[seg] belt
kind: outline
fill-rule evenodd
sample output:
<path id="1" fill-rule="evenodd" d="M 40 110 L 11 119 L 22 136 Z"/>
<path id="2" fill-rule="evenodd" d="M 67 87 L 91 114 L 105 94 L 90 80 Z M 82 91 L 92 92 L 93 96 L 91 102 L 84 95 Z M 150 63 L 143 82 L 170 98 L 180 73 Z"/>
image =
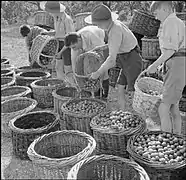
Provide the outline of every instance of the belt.
<path id="1" fill-rule="evenodd" d="M 121 53 L 117 54 L 119 56 L 126 55 L 130 53 L 135 50 L 139 53 L 141 52 L 140 48 L 137 44 L 131 51 L 125 53 Z"/>

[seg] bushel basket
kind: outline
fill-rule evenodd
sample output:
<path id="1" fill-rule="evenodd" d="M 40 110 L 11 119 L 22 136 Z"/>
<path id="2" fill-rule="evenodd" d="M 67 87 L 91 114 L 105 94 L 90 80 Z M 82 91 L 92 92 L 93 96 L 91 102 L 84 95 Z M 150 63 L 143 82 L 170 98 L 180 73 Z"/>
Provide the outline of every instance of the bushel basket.
<path id="1" fill-rule="evenodd" d="M 149 60 L 156 60 L 161 54 L 160 48 L 159 45 L 159 41 L 157 37 L 150 37 L 152 38 L 146 37 L 144 37 L 140 40 L 142 40 L 142 57 Z"/>
<path id="2" fill-rule="evenodd" d="M 45 134 L 38 138 L 34 140 L 29 147 L 27 152 L 29 157 L 32 160 L 33 166 L 38 179 L 66 179 L 68 171 L 77 163 L 82 160 L 89 156 L 91 156 L 95 149 L 96 143 L 94 139 L 89 135 L 85 133 L 78 131 L 70 130 L 72 131 L 65 130 L 59 131 L 48 133 L 50 134 Z"/>
<path id="3" fill-rule="evenodd" d="M 86 98 L 91 97 L 91 93 L 87 91 L 83 91 L 83 90 L 79 92 L 77 88 L 73 87 L 61 87 L 57 89 L 52 92 L 53 97 L 54 101 L 54 111 L 58 113 L 60 116 L 61 119 L 62 117 L 62 112 L 61 108 L 63 104 L 64 103 L 71 99 L 72 98 L 81 98 L 85 97 Z M 61 129 L 65 129 L 67 127 L 61 127 Z"/>
<path id="4" fill-rule="evenodd" d="M 136 80 L 135 85 L 134 84 L 135 89 L 133 101 L 133 103 L 132 105 L 134 110 L 138 113 L 142 115 L 142 116 L 149 117 L 152 115 L 158 114 L 158 108 L 160 104 L 162 96 L 163 88 L 163 82 L 154 78 L 148 77 L 142 77 L 144 74 L 144 70 L 138 77 Z"/>
<path id="5" fill-rule="evenodd" d="M 98 99 L 92 98 L 84 98 L 80 99 L 79 98 L 75 99 L 72 99 L 66 102 L 62 105 L 61 110 L 63 114 L 63 118 L 60 120 L 60 124 L 61 128 L 65 127 L 69 130 L 78 130 L 86 133 L 92 135 L 92 131 L 90 127 L 90 123 L 93 117 L 94 117 L 99 114 L 104 112 L 106 110 L 107 106 L 106 102 L 103 101 Z"/>
<path id="6" fill-rule="evenodd" d="M 56 54 L 58 50 L 59 45 L 59 41 L 54 37 L 46 35 L 38 35 L 33 41 L 33 43 L 30 51 L 30 55 L 33 62 L 37 62 L 41 67 L 51 67 L 51 62 L 52 64 L 53 59 Z"/>
<path id="7" fill-rule="evenodd" d="M 55 90 L 61 87 L 65 87 L 66 86 L 66 82 L 62 80 L 60 80 L 56 78 L 48 78 L 50 79 L 45 79 L 37 80 L 31 83 L 31 87 L 33 92 L 33 98 L 37 100 L 38 104 L 38 107 L 45 108 L 50 108 L 54 106 L 54 103 L 52 93 Z"/>
<path id="8" fill-rule="evenodd" d="M 1 123 L 2 121 L 1 128 L 1 132 L 8 136 L 10 136 L 11 131 L 10 130 L 8 126 L 9 121 L 16 117 L 26 113 L 32 110 L 36 107 L 37 103 L 37 101 L 33 99 L 25 97 L 18 97 L 8 100 L 5 101 L 1 103 Z"/>
<path id="9" fill-rule="evenodd" d="M 34 69 L 36 70 L 30 70 L 23 72 L 18 73 L 16 76 L 16 84 L 22 86 L 30 86 L 30 85 L 33 81 L 45 78 L 49 78 L 51 75 L 50 73 L 42 70 L 38 70 Z"/>
<path id="10" fill-rule="evenodd" d="M 145 169 L 149 176 L 152 180 L 156 179 L 161 180 L 181 180 L 185 179 L 186 162 L 185 157 L 186 150 L 184 146 L 185 146 L 186 140 L 181 136 L 171 133 L 169 133 L 161 131 L 148 131 L 141 134 L 139 134 L 135 136 L 130 137 L 128 141 L 127 149 L 132 159 L 134 160 Z"/>
<path id="11" fill-rule="evenodd" d="M 138 10 L 134 10 L 134 13 L 130 23 L 129 24 L 129 29 L 134 32 L 145 36 L 157 36 L 159 27 L 160 25 L 160 21 L 155 19 L 156 18 L 152 15 L 142 11 Z"/>
<path id="12" fill-rule="evenodd" d="M 9 126 L 11 131 L 12 131 L 12 136 L 13 154 L 17 157 L 21 159 L 29 159 L 27 154 L 27 150 L 29 146 L 35 139 L 44 134 L 45 134 L 59 130 L 60 130 L 59 121 L 59 115 L 50 111 L 45 110 L 43 111 L 38 111 L 30 112 L 28 113 L 15 118 L 9 122 Z"/>
<path id="13" fill-rule="evenodd" d="M 145 122 L 142 118 L 137 115 L 133 114 L 129 112 L 117 111 L 110 111 L 98 115 L 94 117 L 91 121 L 90 125 L 93 131 L 93 136 L 95 139 L 97 144 L 96 149 L 97 149 L 97 153 L 102 154 L 110 154 L 119 156 L 128 158 L 127 146 L 127 142 L 129 138 L 129 137 L 142 132 L 146 129 L 146 125 Z"/>
<path id="14" fill-rule="evenodd" d="M 146 172 L 142 167 L 135 162 L 128 159 L 123 158 L 116 156 L 102 154 L 104 155 L 95 155 L 87 158 L 79 162 L 71 168 L 71 169 L 68 174 L 67 180 L 117 180 L 150 180 L 147 173 Z"/>
<path id="15" fill-rule="evenodd" d="M 1 89 L 9 86 L 13 86 L 15 83 L 15 77 L 1 77 Z"/>
<path id="16" fill-rule="evenodd" d="M 29 87 L 25 86 L 8 86 L 10 87 L 6 87 L 2 89 L 1 90 L 1 101 L 3 101 L 11 99 L 17 97 L 26 97 L 30 98 L 31 96 L 32 91 L 31 90 Z"/>
<path id="17" fill-rule="evenodd" d="M 75 75 L 76 81 L 80 89 L 84 89 L 83 90 L 95 92 L 98 91 L 101 86 L 101 82 L 100 78 L 96 79 L 97 80 L 90 79 L 90 74 L 98 70 L 101 65 L 104 61 L 104 60 L 103 56 L 99 53 L 91 51 L 92 52 L 87 52 L 82 54 L 78 56 L 75 67 Z"/>
<path id="18" fill-rule="evenodd" d="M 79 13 L 75 15 L 75 27 L 76 31 L 77 31 L 86 26 L 87 25 L 88 25 L 84 20 L 87 16 L 91 14 L 91 12 L 85 12 L 83 13 Z"/>

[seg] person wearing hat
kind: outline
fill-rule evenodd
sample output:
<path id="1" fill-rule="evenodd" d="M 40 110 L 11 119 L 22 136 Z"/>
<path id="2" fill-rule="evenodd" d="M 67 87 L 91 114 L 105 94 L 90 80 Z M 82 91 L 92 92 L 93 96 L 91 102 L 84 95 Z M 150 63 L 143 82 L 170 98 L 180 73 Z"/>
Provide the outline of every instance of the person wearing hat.
<path id="1" fill-rule="evenodd" d="M 95 7 L 92 12 L 89 16 L 85 18 L 85 22 L 91 24 L 95 24 L 100 28 L 106 30 L 108 34 L 108 39 L 109 55 L 106 60 L 96 72 L 92 73 L 91 78 L 96 79 L 103 74 L 103 73 L 116 65 L 116 59 L 122 69 L 122 73 L 120 75 L 118 84 L 119 96 L 118 101 L 119 99 L 120 108 L 125 111 L 125 94 L 126 92 L 124 88 L 127 84 L 127 87 L 128 92 L 134 92 L 134 85 L 135 81 L 140 73 L 142 69 L 142 59 L 139 53 L 140 53 L 138 45 L 138 41 L 130 29 L 123 23 L 117 19 L 118 15 L 110 10 L 108 7 L 102 4 Z M 131 94 L 133 93 L 128 93 Z"/>
<path id="2" fill-rule="evenodd" d="M 59 52 L 56 56 L 56 66 L 57 78 L 62 79 L 66 78 L 65 77 L 65 73 L 71 72 L 72 71 L 71 62 L 71 52 L 70 48 L 63 48 L 64 46 L 64 38 L 67 33 L 76 31 L 75 30 L 75 29 L 72 18 L 65 12 L 66 7 L 58 1 L 42 1 L 44 2 L 40 2 L 40 6 L 43 10 L 48 12 L 53 16 L 54 20 L 54 27 L 55 31 L 46 33 L 43 34 L 47 34 L 49 35 L 53 34 L 58 40 L 59 38 L 59 51 L 63 51 L 61 52 Z"/>
<path id="3" fill-rule="evenodd" d="M 72 60 L 72 67 L 74 73 L 75 71 L 75 66 L 77 57 L 81 54 L 90 51 L 92 51 L 101 46 L 105 45 L 106 37 L 105 31 L 101 29 L 96 26 L 86 26 L 76 32 L 68 33 L 65 37 L 65 47 L 69 47 L 71 48 Z M 105 73 L 104 73 L 102 85 L 103 89 L 103 91 L 101 91 L 102 95 L 102 98 L 106 100 L 108 96 L 109 88 L 109 79 L 108 72 L 107 72 Z M 94 93 L 95 97 L 100 97 L 100 90 L 97 90 L 99 91 Z"/>

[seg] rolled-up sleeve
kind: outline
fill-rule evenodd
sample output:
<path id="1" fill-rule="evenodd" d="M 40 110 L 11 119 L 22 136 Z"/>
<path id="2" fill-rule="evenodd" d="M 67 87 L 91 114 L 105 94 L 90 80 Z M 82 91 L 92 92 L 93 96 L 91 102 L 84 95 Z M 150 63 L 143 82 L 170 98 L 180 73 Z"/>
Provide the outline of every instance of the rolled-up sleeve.
<path id="1" fill-rule="evenodd" d="M 160 38 L 160 47 L 164 49 L 174 50 L 177 51 L 179 47 L 179 37 L 178 39 L 179 34 L 178 27 L 177 28 L 176 24 L 172 23 L 168 23 L 163 27 L 162 32 L 162 34 Z"/>

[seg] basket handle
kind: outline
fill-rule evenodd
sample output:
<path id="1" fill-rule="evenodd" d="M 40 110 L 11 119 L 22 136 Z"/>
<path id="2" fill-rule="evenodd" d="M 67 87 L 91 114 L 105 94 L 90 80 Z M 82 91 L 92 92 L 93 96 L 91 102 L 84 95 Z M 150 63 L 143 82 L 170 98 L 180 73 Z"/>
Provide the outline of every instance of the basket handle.
<path id="1" fill-rule="evenodd" d="M 135 83 L 139 83 L 138 82 L 143 75 L 147 75 L 147 70 L 145 68 L 145 70 L 141 72 L 137 78 Z"/>

